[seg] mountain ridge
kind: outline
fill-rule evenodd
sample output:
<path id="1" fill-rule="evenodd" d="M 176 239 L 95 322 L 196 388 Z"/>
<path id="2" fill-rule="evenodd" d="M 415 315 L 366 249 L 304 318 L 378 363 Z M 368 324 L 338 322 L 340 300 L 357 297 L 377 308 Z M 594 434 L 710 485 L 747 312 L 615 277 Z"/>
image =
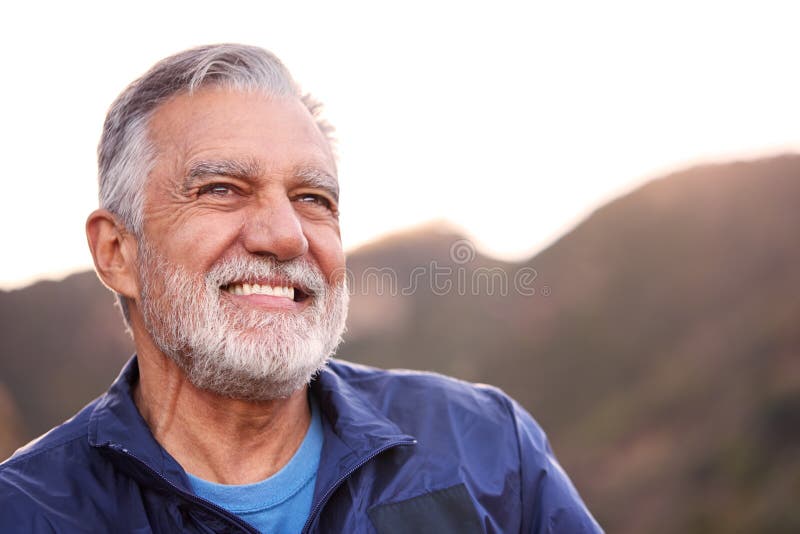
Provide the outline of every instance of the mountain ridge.
<path id="1" fill-rule="evenodd" d="M 500 386 L 532 412 L 548 431 L 556 452 L 592 510 L 610 532 L 787 532 L 800 529 L 800 515 L 792 504 L 800 497 L 800 462 L 792 452 L 800 446 L 800 282 L 797 230 L 800 226 L 800 155 L 786 155 L 766 159 L 697 166 L 659 178 L 601 207 L 541 252 L 522 262 L 503 262 L 485 255 L 451 227 L 437 223 L 364 246 L 349 255 L 352 301 L 349 329 L 338 356 L 381 367 L 421 368 Z M 113 295 L 89 272 L 0 294 L 0 332 L 4 345 L 0 362 L 0 416 L 17 426 L 5 435 L 28 439 L 62 420 L 104 389 L 133 349 L 113 305 Z"/>

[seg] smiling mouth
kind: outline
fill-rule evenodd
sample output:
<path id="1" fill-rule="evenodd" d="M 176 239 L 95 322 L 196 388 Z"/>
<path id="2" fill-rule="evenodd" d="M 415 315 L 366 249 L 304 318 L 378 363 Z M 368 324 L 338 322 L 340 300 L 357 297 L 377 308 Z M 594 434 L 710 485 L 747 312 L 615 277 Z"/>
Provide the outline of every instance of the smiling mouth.
<path id="1" fill-rule="evenodd" d="M 232 294 L 241 296 L 258 295 L 263 295 L 286 298 L 297 302 L 301 302 L 307 299 L 310 295 L 298 287 L 287 285 L 277 285 L 250 283 L 237 283 L 239 282 L 221 286 L 222 290 Z"/>

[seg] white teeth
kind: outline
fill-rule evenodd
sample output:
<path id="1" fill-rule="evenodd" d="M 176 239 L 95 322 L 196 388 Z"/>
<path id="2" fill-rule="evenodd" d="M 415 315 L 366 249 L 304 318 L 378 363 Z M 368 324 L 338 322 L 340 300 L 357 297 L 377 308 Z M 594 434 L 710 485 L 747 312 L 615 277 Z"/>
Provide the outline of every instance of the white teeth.
<path id="1" fill-rule="evenodd" d="M 291 299 L 294 300 L 294 288 L 290 286 L 275 286 L 243 283 L 245 284 L 233 284 L 228 286 L 227 291 L 236 295 L 248 295 L 255 294 L 277 296 Z"/>

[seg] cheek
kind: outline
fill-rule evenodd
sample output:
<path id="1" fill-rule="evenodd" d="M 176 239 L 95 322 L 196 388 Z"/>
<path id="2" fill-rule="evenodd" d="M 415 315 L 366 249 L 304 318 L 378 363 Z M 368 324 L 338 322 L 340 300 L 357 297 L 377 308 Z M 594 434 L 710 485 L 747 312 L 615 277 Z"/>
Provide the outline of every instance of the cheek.
<path id="1" fill-rule="evenodd" d="M 241 229 L 241 217 L 225 214 L 220 214 L 196 218 L 183 224 L 175 226 L 166 230 L 164 235 L 158 239 L 166 245 L 165 250 L 169 250 L 174 259 L 184 265 L 191 270 L 201 267 L 206 269 L 220 258 L 236 241 Z"/>
<path id="2" fill-rule="evenodd" d="M 338 231 L 333 228 L 312 228 L 305 231 L 309 246 L 309 251 L 329 283 L 336 283 L 341 281 L 345 275 L 345 256 L 341 246 L 341 242 Z"/>

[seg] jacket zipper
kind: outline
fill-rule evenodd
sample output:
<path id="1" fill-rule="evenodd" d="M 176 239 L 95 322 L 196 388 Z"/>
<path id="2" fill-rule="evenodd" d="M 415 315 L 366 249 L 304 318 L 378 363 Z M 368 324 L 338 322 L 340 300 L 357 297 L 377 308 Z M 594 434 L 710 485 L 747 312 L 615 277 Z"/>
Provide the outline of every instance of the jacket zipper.
<path id="1" fill-rule="evenodd" d="M 237 516 L 210 501 L 184 491 L 160 473 L 155 470 L 144 461 L 126 449 L 116 444 L 108 443 L 107 445 L 110 449 L 134 459 L 153 475 L 167 483 L 174 491 L 183 497 L 192 502 L 216 513 L 235 523 L 247 532 L 254 534 L 260 534 L 260 532 Z"/>
<path id="2" fill-rule="evenodd" d="M 311 525 L 324 506 L 338 487 L 357 470 L 381 453 L 396 446 L 405 445 L 415 445 L 418 441 L 414 439 L 412 440 L 400 440 L 389 443 L 375 450 L 352 467 L 334 482 L 326 491 L 321 498 L 313 508 L 300 534 L 308 534 Z"/>

